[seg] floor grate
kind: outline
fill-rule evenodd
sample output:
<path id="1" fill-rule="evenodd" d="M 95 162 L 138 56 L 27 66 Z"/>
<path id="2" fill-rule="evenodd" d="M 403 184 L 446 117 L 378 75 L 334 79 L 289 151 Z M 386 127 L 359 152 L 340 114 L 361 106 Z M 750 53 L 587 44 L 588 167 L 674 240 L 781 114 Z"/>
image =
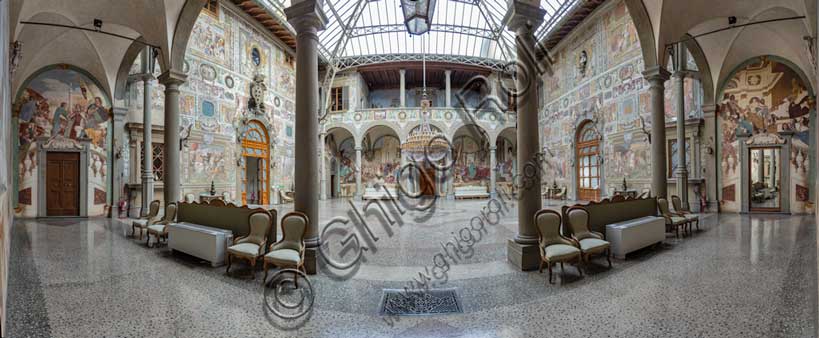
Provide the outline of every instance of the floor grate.
<path id="1" fill-rule="evenodd" d="M 456 289 L 450 289 L 409 290 L 397 289 L 384 289 L 380 309 L 381 315 L 429 315 L 453 313 L 462 313 L 463 311 Z"/>

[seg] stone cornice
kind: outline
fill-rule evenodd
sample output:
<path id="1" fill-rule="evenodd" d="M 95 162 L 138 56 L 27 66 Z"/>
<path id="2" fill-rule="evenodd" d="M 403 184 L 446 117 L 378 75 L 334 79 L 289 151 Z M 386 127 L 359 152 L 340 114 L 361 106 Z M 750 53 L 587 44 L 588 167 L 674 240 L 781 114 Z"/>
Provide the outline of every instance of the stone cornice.
<path id="1" fill-rule="evenodd" d="M 288 21 L 294 28 L 299 33 L 305 30 L 312 29 L 319 31 L 324 30 L 328 21 L 326 16 L 321 7 L 321 3 L 317 0 L 305 0 L 285 9 L 284 11 Z"/>
<path id="2" fill-rule="evenodd" d="M 503 20 L 506 22 L 509 29 L 515 31 L 524 26 L 531 30 L 532 32 L 543 23 L 543 19 L 546 13 L 546 11 L 538 6 L 535 6 L 526 2 L 518 0 L 513 0 L 510 4 L 507 12 Z"/>
<path id="3" fill-rule="evenodd" d="M 670 77 L 671 73 L 664 68 L 665 67 L 655 66 L 656 67 L 647 68 L 642 74 L 646 80 L 650 82 L 659 80 L 663 82 L 667 81 Z"/>
<path id="4" fill-rule="evenodd" d="M 164 85 L 180 85 L 187 81 L 187 75 L 180 71 L 175 70 L 171 69 L 161 74 L 158 78 L 159 82 Z"/>

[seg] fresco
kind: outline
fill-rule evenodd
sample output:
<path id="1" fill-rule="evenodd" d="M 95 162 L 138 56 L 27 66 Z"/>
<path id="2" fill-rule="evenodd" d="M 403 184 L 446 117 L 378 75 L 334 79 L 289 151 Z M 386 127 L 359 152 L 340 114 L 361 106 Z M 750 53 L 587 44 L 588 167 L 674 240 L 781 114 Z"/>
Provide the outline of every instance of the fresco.
<path id="1" fill-rule="evenodd" d="M 365 146 L 362 151 L 362 182 L 365 187 L 370 187 L 376 182 L 381 182 L 391 184 L 395 184 L 399 175 L 400 165 L 400 144 L 397 138 L 389 135 L 385 135 L 372 142 L 370 146 L 366 137 L 364 142 Z"/>
<path id="2" fill-rule="evenodd" d="M 723 190 L 737 183 L 740 175 L 739 168 L 740 157 L 738 153 L 739 147 L 736 136 L 739 131 L 754 134 L 788 131 L 793 132 L 790 166 L 792 184 L 811 185 L 807 183 L 810 170 L 808 150 L 810 142 L 810 121 L 816 110 L 815 99 L 796 71 L 780 61 L 767 57 L 758 57 L 736 72 L 732 78 L 726 82 L 719 106 L 719 123 L 721 131 L 721 147 L 720 156 L 723 179 Z M 791 201 L 791 212 L 804 212 L 805 203 L 798 200 L 796 195 Z M 729 210 L 738 209 L 738 202 L 725 204 Z M 790 191 L 797 192 L 795 185 Z"/>
<path id="3" fill-rule="evenodd" d="M 455 163 L 453 167 L 454 175 L 454 184 L 475 184 L 488 185 L 490 179 L 489 156 L 488 146 L 480 144 L 469 136 L 456 136 L 453 142 L 453 150 Z"/>

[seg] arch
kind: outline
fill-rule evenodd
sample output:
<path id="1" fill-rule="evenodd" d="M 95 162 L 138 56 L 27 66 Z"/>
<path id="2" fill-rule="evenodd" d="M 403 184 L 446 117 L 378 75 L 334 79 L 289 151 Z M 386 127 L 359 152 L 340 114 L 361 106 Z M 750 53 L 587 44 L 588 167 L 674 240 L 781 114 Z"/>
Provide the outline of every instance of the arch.
<path id="1" fill-rule="evenodd" d="M 136 41 L 132 42 L 126 51 L 121 63 L 117 71 L 114 87 L 113 99 L 117 100 L 124 100 L 127 87 L 127 81 L 132 66 L 141 53 L 145 48 L 143 43 L 144 39 L 140 36 Z"/>
<path id="2" fill-rule="evenodd" d="M 85 76 L 90 80 L 103 92 L 108 103 L 112 103 L 110 94 L 94 75 L 82 68 L 71 64 L 67 64 L 54 64 L 43 67 L 30 74 L 20 85 L 15 94 L 14 101 L 16 101 L 30 83 L 33 80 L 43 73 L 55 69 L 66 69 L 75 71 Z"/>
<path id="3" fill-rule="evenodd" d="M 744 61 L 732 69 L 724 78 L 720 79 L 718 91 L 716 97 L 717 99 L 721 99 L 724 94 L 725 87 L 730 80 L 734 78 L 737 73 L 745 69 L 749 65 L 758 62 L 762 58 L 766 58 L 786 65 L 798 75 L 810 94 L 815 96 L 815 90 L 813 87 L 812 83 L 800 67 L 786 58 L 775 55 L 769 55 L 761 55 L 752 57 Z"/>
<path id="4" fill-rule="evenodd" d="M 451 135 L 448 133 L 449 129 L 445 124 L 440 121 L 428 120 L 428 124 L 430 125 L 432 129 L 442 133 L 451 141 Z M 420 122 L 415 123 L 407 125 L 402 132 L 401 139 L 404 141 L 406 141 L 410 133 L 421 126 L 424 123 Z"/>
<path id="5" fill-rule="evenodd" d="M 456 128 L 452 134 L 452 153 L 454 176 L 454 185 L 478 185 L 489 186 L 491 178 L 490 136 L 480 125 L 471 123 L 462 125 Z"/>
<path id="6" fill-rule="evenodd" d="M 371 122 L 366 124 L 361 127 L 362 132 L 359 137 L 356 141 L 356 144 L 360 146 L 364 140 L 368 133 L 379 128 L 385 128 L 392 132 L 399 141 L 399 143 L 403 143 L 405 139 L 402 136 L 400 132 L 401 128 L 394 123 L 386 121 L 380 121 L 378 122 Z"/>
<path id="7" fill-rule="evenodd" d="M 192 30 L 205 3 L 205 0 L 186 0 L 180 13 L 174 29 L 170 55 L 166 55 L 161 65 L 163 69 L 171 70 L 171 69 L 180 71 L 183 69 L 184 59 L 187 49 L 188 42 L 191 36 Z"/>
<path id="8" fill-rule="evenodd" d="M 242 154 L 241 169 L 242 192 L 241 196 L 243 205 L 248 203 L 248 193 L 250 192 L 251 201 L 255 204 L 269 204 L 270 190 L 270 137 L 268 129 L 262 121 L 254 119 L 250 119 L 244 126 L 240 134 Z M 257 170 L 254 176 L 248 177 L 248 170 Z M 254 164 L 249 166 L 249 162 Z"/>
<path id="9" fill-rule="evenodd" d="M 625 0 L 627 10 L 635 26 L 642 52 L 645 69 L 650 69 L 658 65 L 658 54 L 656 48 L 656 42 L 651 19 L 645 6 L 642 0 Z"/>
<path id="10" fill-rule="evenodd" d="M 575 160 L 577 199 L 582 200 L 599 200 L 602 184 L 602 180 L 603 176 L 601 171 L 602 167 L 601 163 L 602 156 L 600 140 L 601 136 L 592 120 L 584 120 L 578 127 L 575 134 Z"/>
<path id="11" fill-rule="evenodd" d="M 511 131 L 515 131 L 514 132 L 516 136 L 517 128 L 514 126 L 507 126 L 502 128 L 495 133 L 494 132 L 490 141 L 491 143 L 489 144 L 495 144 L 498 140 L 500 138 L 505 134 L 507 134 Z M 513 137 L 508 139 L 510 139 L 510 141 L 517 142 L 516 137 Z"/>
<path id="12" fill-rule="evenodd" d="M 690 34 L 686 34 L 685 38 L 686 38 L 685 46 L 692 56 L 696 64 L 698 72 L 700 75 L 700 82 L 702 86 L 704 95 L 703 96 L 703 105 L 711 105 L 715 103 L 714 86 L 710 65 L 704 52 L 701 46 L 697 40 L 693 38 Z"/>

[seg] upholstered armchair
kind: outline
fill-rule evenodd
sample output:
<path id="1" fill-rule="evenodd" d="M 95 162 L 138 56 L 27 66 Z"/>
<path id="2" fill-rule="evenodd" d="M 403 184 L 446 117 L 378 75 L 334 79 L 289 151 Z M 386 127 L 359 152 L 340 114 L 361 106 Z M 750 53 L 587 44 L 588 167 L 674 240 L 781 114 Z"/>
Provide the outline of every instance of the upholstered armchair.
<path id="1" fill-rule="evenodd" d="M 226 204 L 228 203 L 232 203 L 232 201 L 230 193 L 226 191 L 222 193 L 222 199 Z"/>
<path id="2" fill-rule="evenodd" d="M 192 203 L 195 202 L 195 195 L 191 193 L 189 193 L 184 196 L 184 202 L 188 203 Z"/>
<path id="3" fill-rule="evenodd" d="M 579 273 L 582 277 L 582 271 L 579 265 L 582 261 L 581 251 L 577 242 L 560 234 L 561 217 L 559 213 L 552 210 L 543 209 L 539 211 L 535 214 L 534 221 L 539 234 L 539 243 L 541 258 L 542 258 L 539 270 L 542 274 L 544 264 L 548 267 L 549 275 L 549 284 L 553 283 L 552 276 L 552 266 L 556 263 L 560 263 L 563 272 L 563 262 L 568 262 L 575 261 Z"/>
<path id="4" fill-rule="evenodd" d="M 689 210 L 683 206 L 681 199 L 677 195 L 672 195 L 672 204 L 677 215 L 683 217 L 687 219 L 689 223 L 689 228 L 692 222 L 695 226 L 699 232 L 699 215 L 693 213 Z"/>
<path id="5" fill-rule="evenodd" d="M 605 254 L 609 267 L 611 267 L 610 252 L 610 243 L 604 240 L 604 236 L 600 233 L 591 231 L 588 226 L 589 214 L 587 210 L 581 207 L 573 207 L 568 209 L 567 214 L 567 222 L 572 233 L 572 238 L 579 243 L 580 249 L 584 259 L 587 263 L 591 255 L 600 254 Z"/>
<path id="6" fill-rule="evenodd" d="M 282 203 L 289 203 L 293 202 L 294 198 L 294 196 L 293 192 L 285 192 L 281 190 L 279 190 L 279 195 Z"/>
<path id="7" fill-rule="evenodd" d="M 177 203 L 169 203 L 166 207 L 164 217 L 159 221 L 147 227 L 147 234 L 146 245 L 150 247 L 150 240 L 151 234 L 155 236 L 158 244 L 164 238 L 167 242 L 168 232 L 167 226 L 175 220 L 178 208 Z"/>
<path id="8" fill-rule="evenodd" d="M 300 269 L 304 272 L 304 237 L 309 221 L 308 217 L 304 213 L 293 211 L 283 216 L 281 221 L 282 239 L 278 242 L 271 245 L 268 252 L 264 257 L 263 265 L 264 271 L 264 281 L 267 277 L 268 266 L 272 265 L 281 268 L 287 268 Z"/>
<path id="9" fill-rule="evenodd" d="M 139 240 L 143 239 L 142 238 L 143 230 L 149 228 L 147 227 L 160 220 L 159 216 L 160 200 L 155 200 L 149 203 L 149 211 L 145 218 L 132 221 L 132 230 L 131 237 L 135 237 L 135 232 L 136 228 L 140 228 L 140 233 Z"/>
<path id="10" fill-rule="evenodd" d="M 251 267 L 251 272 L 252 278 L 255 278 L 255 270 L 256 262 L 264 253 L 267 243 L 267 238 L 272 222 L 271 214 L 265 211 L 261 211 L 253 213 L 249 217 L 249 221 L 250 231 L 247 236 L 239 237 L 235 238 L 232 245 L 227 248 L 227 264 L 226 273 L 229 273 L 231 265 L 234 259 L 243 259 L 248 261 Z"/>
<path id="11" fill-rule="evenodd" d="M 667 230 L 674 231 L 678 239 L 679 237 L 679 228 L 683 228 L 684 232 L 686 225 L 690 222 L 684 217 L 682 217 L 670 212 L 668 203 L 667 199 L 663 198 L 658 198 L 657 200 L 658 208 L 660 212 L 660 216 L 665 219 L 666 225 Z"/>

